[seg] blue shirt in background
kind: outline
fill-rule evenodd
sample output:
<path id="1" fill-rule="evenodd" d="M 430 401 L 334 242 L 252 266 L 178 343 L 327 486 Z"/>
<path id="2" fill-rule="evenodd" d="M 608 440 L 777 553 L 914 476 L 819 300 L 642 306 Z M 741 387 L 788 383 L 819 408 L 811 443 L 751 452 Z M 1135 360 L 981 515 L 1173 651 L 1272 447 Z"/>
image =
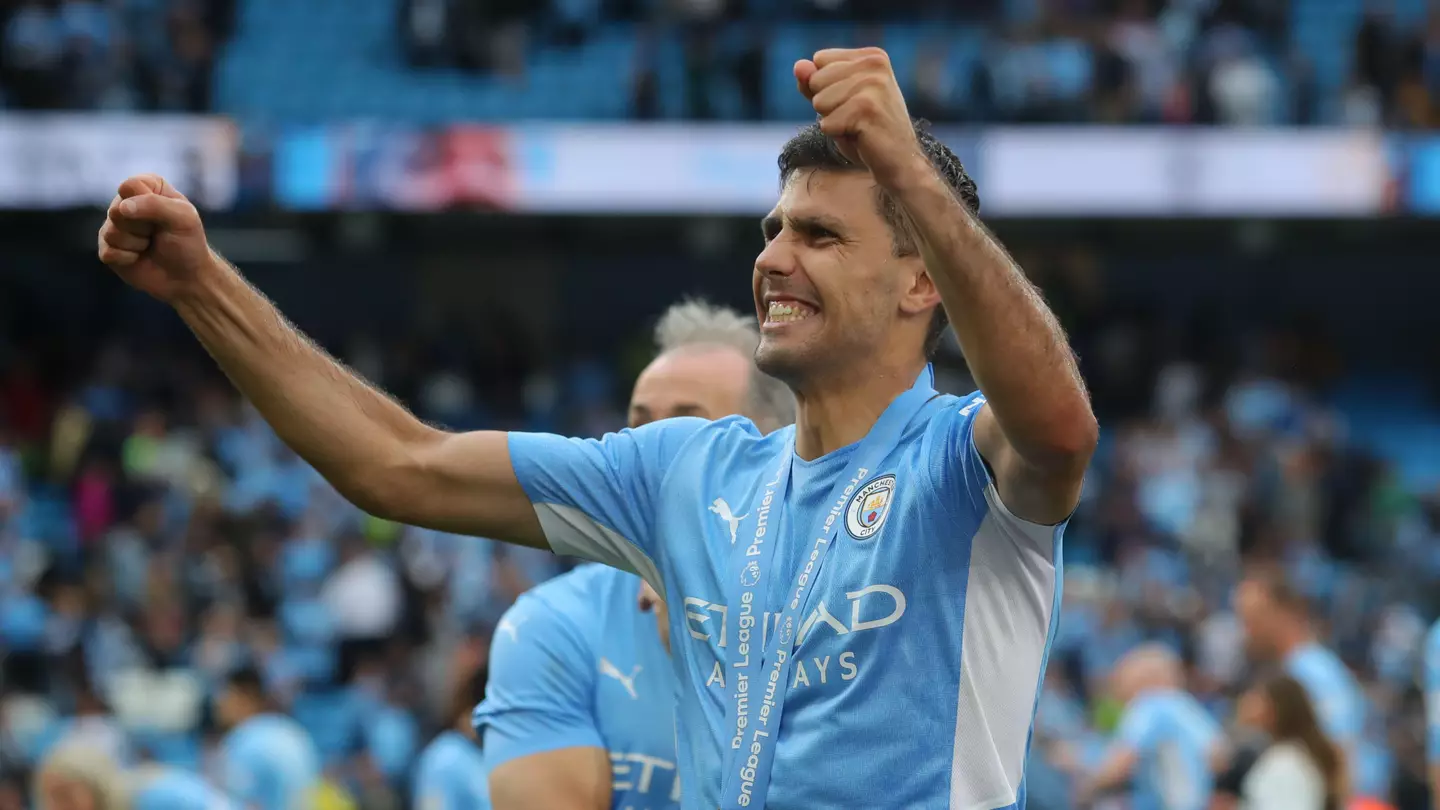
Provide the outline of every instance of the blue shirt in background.
<path id="1" fill-rule="evenodd" d="M 265 714 L 250 718 L 230 732 L 222 742 L 222 769 L 225 789 L 247 810 L 304 810 L 309 807 L 312 793 L 319 785 L 321 776 L 320 761 L 314 743 L 302 727 L 290 718 L 274 714 Z"/>
<path id="2" fill-rule="evenodd" d="M 1220 727 L 1193 696 L 1179 690 L 1162 690 L 1142 694 L 1128 704 L 1121 717 L 1114 745 L 1130 750 L 1139 757 L 1133 776 L 1132 810 L 1204 810 L 1208 807 L 1213 787 L 1211 756 L 1222 735 Z"/>
<path id="3" fill-rule="evenodd" d="M 162 767 L 146 769 L 134 777 L 134 785 L 132 789 L 130 810 L 244 810 L 235 806 L 233 801 L 196 774 L 180 769 Z"/>
<path id="4" fill-rule="evenodd" d="M 1440 764 L 1440 620 L 1431 627 L 1425 641 L 1423 659 L 1423 683 L 1426 705 L 1426 731 L 1428 760 L 1432 764 Z"/>
<path id="5" fill-rule="evenodd" d="M 680 786 L 675 753 L 674 678 L 653 617 L 638 610 L 639 578 L 605 566 L 591 565 L 576 569 L 524 593 L 502 618 L 494 635 L 485 701 L 475 710 L 474 720 L 484 742 L 484 758 L 490 769 L 520 757 L 570 747 L 594 747 L 608 751 L 612 766 L 613 807 L 629 810 L 673 810 L 679 806 Z"/>
<path id="6" fill-rule="evenodd" d="M 1363 692 L 1350 671 L 1335 653 L 1318 643 L 1312 642 L 1294 650 L 1284 661 L 1285 672 L 1304 687 L 1314 707 L 1322 728 L 1347 754 L 1352 781 L 1359 795 L 1380 795 L 1389 785 L 1376 785 L 1377 774 L 1371 768 L 1368 774 L 1362 756 L 1366 709 Z"/>
<path id="7" fill-rule="evenodd" d="M 482 751 L 471 741 L 456 731 L 446 731 L 436 737 L 422 753 L 417 762 L 414 780 L 414 810 L 490 810 L 488 787 L 488 769 Z"/>

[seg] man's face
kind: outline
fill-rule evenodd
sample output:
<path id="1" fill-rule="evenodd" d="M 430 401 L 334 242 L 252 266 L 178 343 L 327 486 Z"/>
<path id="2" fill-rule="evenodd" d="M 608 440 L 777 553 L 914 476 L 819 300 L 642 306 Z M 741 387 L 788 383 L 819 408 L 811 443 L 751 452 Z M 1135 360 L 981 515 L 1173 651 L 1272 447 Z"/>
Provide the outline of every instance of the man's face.
<path id="1" fill-rule="evenodd" d="M 920 256 L 896 257 L 892 231 L 878 210 L 874 181 L 867 172 L 800 170 L 791 175 L 774 210 L 761 222 L 767 244 L 754 263 L 753 291 L 762 337 L 755 359 L 761 370 L 792 383 L 811 374 L 848 367 L 887 344 L 894 322 L 905 317 L 921 319 L 920 343 L 938 294 L 929 299 L 916 291 L 916 277 L 924 272 Z"/>
<path id="2" fill-rule="evenodd" d="M 1234 597 L 1234 610 L 1244 632 L 1246 649 L 1251 657 L 1258 660 L 1268 660 L 1276 655 L 1276 627 L 1279 620 L 1278 607 L 1268 595 L 1263 585 L 1253 581 L 1244 581 L 1237 586 Z"/>
<path id="3" fill-rule="evenodd" d="M 97 810 L 99 803 L 93 790 L 83 782 L 50 772 L 41 775 L 39 787 L 40 796 L 39 806 L 45 810 Z"/>
<path id="4" fill-rule="evenodd" d="M 629 410 L 629 425 L 634 428 L 656 420 L 684 416 L 694 416 L 712 420 L 744 412 L 749 390 L 751 370 L 750 359 L 737 350 L 726 347 L 688 347 L 670 351 L 653 361 L 639 376 L 633 390 Z"/>
<path id="5" fill-rule="evenodd" d="M 238 725 L 244 719 L 247 702 L 242 690 L 227 685 L 219 694 L 215 705 L 216 713 L 216 719 L 222 729 L 231 729 Z"/>

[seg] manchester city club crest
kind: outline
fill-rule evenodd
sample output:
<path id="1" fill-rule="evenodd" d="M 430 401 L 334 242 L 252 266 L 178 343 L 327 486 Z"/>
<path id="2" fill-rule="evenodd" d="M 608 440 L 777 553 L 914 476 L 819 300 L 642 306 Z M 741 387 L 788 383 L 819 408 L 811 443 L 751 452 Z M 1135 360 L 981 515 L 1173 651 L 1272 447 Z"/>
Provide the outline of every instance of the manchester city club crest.
<path id="1" fill-rule="evenodd" d="M 895 497 L 896 477 L 892 475 L 885 475 L 869 481 L 853 495 L 846 508 L 845 525 L 850 535 L 857 540 L 867 540 L 878 532 L 885 521 Z"/>

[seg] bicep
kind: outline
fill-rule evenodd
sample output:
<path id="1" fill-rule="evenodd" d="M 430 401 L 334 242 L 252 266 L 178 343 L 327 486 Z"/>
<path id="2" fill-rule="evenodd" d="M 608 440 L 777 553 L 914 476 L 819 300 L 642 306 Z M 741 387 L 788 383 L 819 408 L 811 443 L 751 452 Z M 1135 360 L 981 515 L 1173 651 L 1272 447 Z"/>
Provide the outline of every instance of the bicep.
<path id="1" fill-rule="evenodd" d="M 401 522 L 452 533 L 492 538 L 544 549 L 548 547 L 533 507 L 516 474 L 512 461 L 507 432 L 493 431 L 450 433 L 435 430 L 428 438 L 408 449 L 405 474 L 393 475 L 394 487 L 387 500 L 395 504 L 395 513 L 387 516 Z"/>
<path id="2" fill-rule="evenodd" d="M 1028 463 L 1007 439 L 989 405 L 981 407 L 974 420 L 973 435 L 974 446 L 993 473 L 996 489 L 1001 499 L 1015 516 L 1034 523 L 1050 525 L 1065 521 L 1078 505 L 1086 465 L 1054 467 L 1042 467 Z"/>
<path id="3" fill-rule="evenodd" d="M 531 754 L 511 760 L 492 768 L 489 778 L 491 804 L 494 810 L 531 810 L 536 807 L 551 810 L 605 810 L 611 806 L 611 773 L 608 753 L 601 747 L 579 746 Z"/>

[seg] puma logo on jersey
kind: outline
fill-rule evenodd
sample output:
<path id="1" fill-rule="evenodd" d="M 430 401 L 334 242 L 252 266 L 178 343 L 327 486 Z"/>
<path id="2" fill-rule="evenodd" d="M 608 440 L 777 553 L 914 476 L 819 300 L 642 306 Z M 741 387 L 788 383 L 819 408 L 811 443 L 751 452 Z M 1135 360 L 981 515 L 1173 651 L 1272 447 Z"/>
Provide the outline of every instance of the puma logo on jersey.
<path id="1" fill-rule="evenodd" d="M 612 663 L 602 657 L 599 662 L 599 671 L 602 675 L 616 679 L 633 699 L 638 699 L 638 694 L 635 687 L 635 679 L 643 668 L 637 664 L 628 676 L 622 672 Z"/>
<path id="2" fill-rule="evenodd" d="M 748 513 L 737 516 L 733 515 L 730 505 L 722 498 L 716 498 L 708 509 L 717 515 L 721 521 L 727 524 L 732 545 L 736 542 L 738 528 L 742 520 L 748 517 Z"/>
<path id="3" fill-rule="evenodd" d="M 513 642 L 518 642 L 518 626 L 524 622 L 523 618 L 517 622 L 508 617 L 502 617 L 496 627 L 496 632 L 503 632 L 508 634 Z"/>

